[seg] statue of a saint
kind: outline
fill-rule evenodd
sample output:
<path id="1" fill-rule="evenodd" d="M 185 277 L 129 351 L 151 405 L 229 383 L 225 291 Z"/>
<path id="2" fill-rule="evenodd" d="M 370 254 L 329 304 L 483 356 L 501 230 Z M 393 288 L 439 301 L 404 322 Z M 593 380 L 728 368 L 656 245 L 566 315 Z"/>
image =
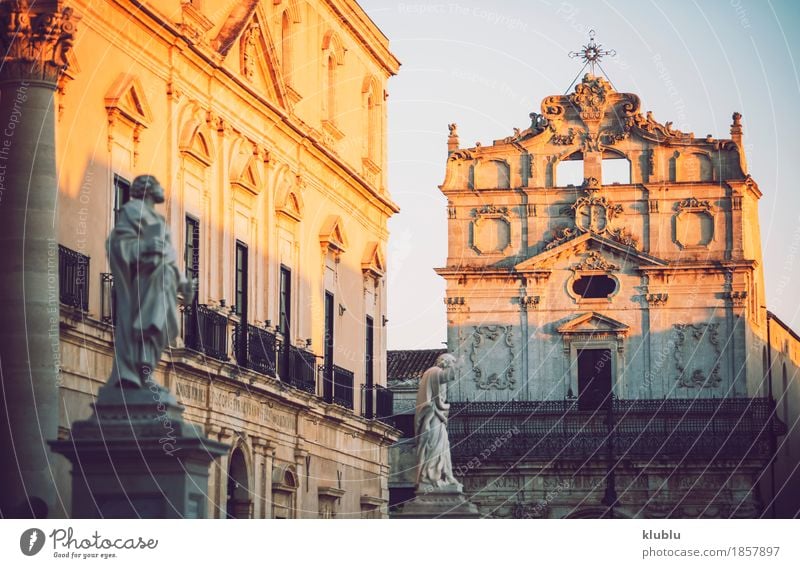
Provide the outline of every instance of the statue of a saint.
<path id="1" fill-rule="evenodd" d="M 163 188 L 155 177 L 148 175 L 135 177 L 130 189 L 131 200 L 121 207 L 119 217 L 106 242 L 107 253 L 114 281 L 115 304 L 114 363 L 109 383 L 122 387 L 143 387 L 145 382 L 154 371 L 166 346 L 173 343 L 179 333 L 179 323 L 177 310 L 178 292 L 182 294 L 184 302 L 190 302 L 194 293 L 193 286 L 178 267 L 176 255 L 164 217 L 155 211 L 154 205 L 165 201 Z"/>
<path id="2" fill-rule="evenodd" d="M 455 379 L 454 367 L 457 361 L 453 355 L 446 353 L 438 357 L 436 365 L 426 370 L 421 378 L 416 401 L 415 430 L 417 446 L 417 470 L 416 481 L 417 491 L 433 490 L 449 485 L 459 485 L 453 475 L 449 441 L 447 427 L 449 405 L 446 401 L 447 383 Z"/>

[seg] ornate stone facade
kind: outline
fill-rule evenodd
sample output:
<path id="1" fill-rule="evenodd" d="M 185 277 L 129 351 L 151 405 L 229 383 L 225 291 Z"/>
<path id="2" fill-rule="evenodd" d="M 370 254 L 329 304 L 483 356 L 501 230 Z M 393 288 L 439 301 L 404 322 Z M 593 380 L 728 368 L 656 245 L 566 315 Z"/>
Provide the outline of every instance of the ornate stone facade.
<path id="1" fill-rule="evenodd" d="M 772 440 L 779 440 L 786 427 L 770 418 L 771 401 L 765 395 L 761 351 L 767 340 L 763 271 L 757 208 L 760 190 L 748 172 L 742 142 L 741 114 L 734 113 L 730 139 L 698 138 L 656 121 L 650 112 L 642 112 L 638 95 L 616 92 L 605 78 L 586 74 L 571 94 L 546 97 L 528 128 L 488 145 L 460 148 L 455 125 L 450 126 L 445 179 L 440 189 L 448 200 L 448 263 L 436 271 L 446 280 L 448 298 L 457 298 L 469 310 L 448 310 L 448 348 L 463 360 L 462 375 L 449 389 L 454 408 L 451 430 L 458 476 L 486 516 L 746 516 L 762 514 L 770 499 L 761 474 L 769 461 L 769 440 L 743 442 L 738 450 L 720 443 L 741 459 L 737 468 L 716 455 L 695 455 L 674 435 L 679 429 L 684 440 L 708 436 L 684 420 L 687 415 L 707 423 L 714 414 L 733 416 L 758 403 Z M 582 163 L 583 184 L 560 182 L 561 163 Z M 604 180 L 610 161 L 626 164 L 627 180 Z M 609 448 L 590 432 L 611 432 L 619 424 L 625 428 L 609 436 L 615 445 Z M 656 416 L 675 426 L 673 432 L 637 419 Z M 485 218 L 494 219 L 491 231 L 482 225 Z M 638 430 L 641 440 L 626 437 Z"/>
<path id="2" fill-rule="evenodd" d="M 113 290 L 103 244 L 135 173 L 151 173 L 163 181 L 167 201 L 163 208 L 183 267 L 198 281 L 198 302 L 185 311 L 179 347 L 166 353 L 156 376 L 186 408 L 184 419 L 203 425 L 207 436 L 232 448 L 211 467 L 207 509 L 212 517 L 384 517 L 388 500 L 388 449 L 398 432 L 376 418 L 375 392 L 386 383 L 386 269 L 387 219 L 398 211 L 386 188 L 386 84 L 400 67 L 381 32 L 354 1 L 245 0 L 241 2 L 103 2 L 75 0 L 71 17 L 81 16 L 80 31 L 74 37 L 72 78 L 58 93 L 59 244 L 64 246 L 61 290 L 60 435 L 66 438 L 71 422 L 88 416 L 93 395 L 109 375 L 112 360 Z M 69 468 L 61 457 L 56 460 L 57 486 L 67 516 L 69 509 Z"/>

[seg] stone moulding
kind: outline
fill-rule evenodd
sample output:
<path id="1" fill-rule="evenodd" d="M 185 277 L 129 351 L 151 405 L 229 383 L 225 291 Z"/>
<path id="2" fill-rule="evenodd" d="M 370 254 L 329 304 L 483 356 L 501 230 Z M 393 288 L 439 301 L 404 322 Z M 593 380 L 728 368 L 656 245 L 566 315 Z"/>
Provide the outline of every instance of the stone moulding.
<path id="1" fill-rule="evenodd" d="M 474 328 L 469 356 L 476 385 L 481 390 L 498 389 L 496 390 L 512 389 L 516 381 L 515 375 L 513 346 L 514 347 L 512 326 L 500 325 L 481 325 Z M 501 368 L 501 359 L 507 359 L 507 364 L 499 371 L 493 371 Z M 501 358 L 498 354 L 502 354 Z"/>
<path id="2" fill-rule="evenodd" d="M 678 323 L 672 325 L 676 336 L 674 352 L 676 370 L 678 374 L 675 379 L 679 387 L 690 388 L 709 388 L 718 387 L 721 383 L 720 366 L 721 350 L 719 342 L 719 323 L 708 323 L 692 324 Z M 714 361 L 710 369 L 698 367 L 690 370 L 686 368 L 690 363 L 691 355 L 698 351 L 701 343 L 707 343 L 713 348 L 714 356 Z M 688 351 L 690 355 L 688 357 L 684 351 Z"/>

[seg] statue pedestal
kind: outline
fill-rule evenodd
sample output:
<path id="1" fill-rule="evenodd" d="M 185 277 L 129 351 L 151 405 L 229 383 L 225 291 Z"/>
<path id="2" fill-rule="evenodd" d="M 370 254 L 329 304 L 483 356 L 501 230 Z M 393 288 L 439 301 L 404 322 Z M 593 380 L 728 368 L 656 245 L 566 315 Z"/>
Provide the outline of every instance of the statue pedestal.
<path id="1" fill-rule="evenodd" d="M 451 484 L 440 487 L 422 486 L 417 488 L 414 499 L 404 505 L 401 511 L 392 515 L 392 518 L 421 519 L 443 518 L 448 519 L 479 519 L 480 515 L 475 505 L 467 501 L 463 493 L 463 486 L 459 484 Z"/>
<path id="2" fill-rule="evenodd" d="M 183 408 L 169 391 L 151 382 L 150 388 L 124 389 L 108 384 L 100 389 L 93 414 L 88 420 L 73 422 L 70 440 L 50 442 L 52 450 L 65 456 L 72 462 L 72 518 L 205 518 L 208 489 L 208 468 L 213 459 L 227 452 L 227 445 L 207 439 L 197 426 L 183 421 Z"/>

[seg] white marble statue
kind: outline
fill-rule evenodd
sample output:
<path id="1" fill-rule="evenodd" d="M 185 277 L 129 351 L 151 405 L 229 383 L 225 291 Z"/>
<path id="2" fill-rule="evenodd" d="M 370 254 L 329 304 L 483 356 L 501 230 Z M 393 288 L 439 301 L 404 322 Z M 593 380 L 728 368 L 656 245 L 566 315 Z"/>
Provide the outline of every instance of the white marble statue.
<path id="1" fill-rule="evenodd" d="M 415 429 L 417 448 L 417 470 L 416 481 L 417 491 L 433 491 L 446 486 L 459 485 L 453 475 L 450 448 L 447 427 L 449 405 L 446 401 L 447 383 L 455 379 L 454 367 L 457 361 L 453 355 L 446 353 L 438 357 L 436 365 L 426 370 L 420 381 L 416 402 Z"/>
<path id="2" fill-rule="evenodd" d="M 178 292 L 183 295 L 184 302 L 190 302 L 195 291 L 178 266 L 175 251 L 171 243 L 170 233 L 163 216 L 155 211 L 154 205 L 165 201 L 163 188 L 154 176 L 143 175 L 135 178 L 130 189 L 131 200 L 122 206 L 118 219 L 106 242 L 107 253 L 114 280 L 115 308 L 115 322 L 114 339 L 115 357 L 109 384 L 125 387 L 142 387 L 157 365 L 166 346 L 174 343 L 180 330 L 177 310 Z"/>

